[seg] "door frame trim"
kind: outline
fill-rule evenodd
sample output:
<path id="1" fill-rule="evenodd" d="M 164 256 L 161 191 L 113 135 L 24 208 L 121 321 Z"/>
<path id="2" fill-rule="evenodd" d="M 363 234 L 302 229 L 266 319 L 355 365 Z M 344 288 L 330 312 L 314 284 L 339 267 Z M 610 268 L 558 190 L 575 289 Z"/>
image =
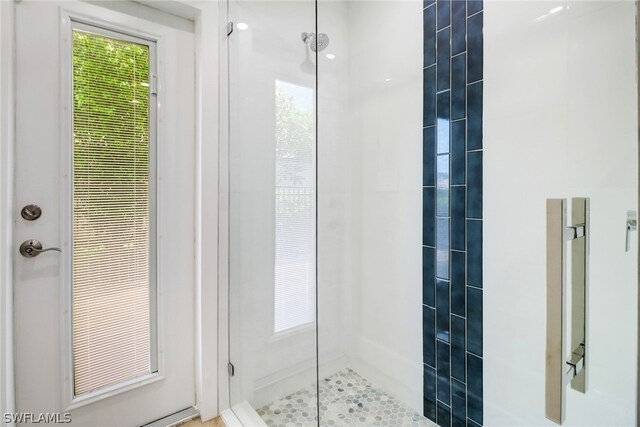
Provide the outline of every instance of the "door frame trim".
<path id="1" fill-rule="evenodd" d="M 0 2 L 0 188 L 0 324 L 4 326 L 0 327 L 0 413 L 15 412 L 15 391 L 13 349 L 13 257 L 12 252 L 13 230 L 14 173 L 13 169 L 15 116 L 15 62 L 14 3 L 10 2 Z M 4 419 L 1 419 L 0 425 L 5 426 Z"/>
<path id="2" fill-rule="evenodd" d="M 194 212 L 196 220 L 196 274 L 194 310 L 195 334 L 195 363 L 196 404 L 204 421 L 219 415 L 220 409 L 218 390 L 218 268 L 218 119 L 219 108 L 218 65 L 219 41 L 222 32 L 218 27 L 218 1 L 204 2 L 181 0 L 158 2 L 151 0 L 132 0 L 136 7 L 149 7 L 193 21 L 195 30 L 196 158 L 196 206 Z M 0 2 L 0 61 L 0 208 L 0 326 L 0 412 L 14 413 L 15 409 L 15 389 L 13 355 L 13 261 L 14 179 L 13 165 L 14 161 L 15 83 L 15 31 L 14 8 L 16 0 Z M 5 424 L 2 416 L 0 426 L 10 426 L 14 424 Z"/>
<path id="3" fill-rule="evenodd" d="M 640 47 L 640 18 L 639 13 L 640 1 L 635 0 L 635 12 L 636 38 L 635 42 L 636 48 L 636 84 L 638 93 L 636 106 L 639 123 L 640 123 Z M 636 319 L 638 337 L 636 343 L 636 356 L 637 360 L 636 381 L 636 426 L 640 421 L 640 352 L 637 347 L 640 346 L 640 292 L 638 292 Z M 636 265 L 640 266 L 640 238 L 636 239 L 637 261 Z M 638 272 L 636 288 L 640 290 L 640 268 Z M 638 175 L 638 185 L 639 205 L 640 203 L 640 175 Z M 638 130 L 637 146 L 640 147 L 640 124 Z M 638 154 L 637 165 L 640 170 L 640 150 L 638 150 Z M 640 205 L 635 208 L 640 211 Z"/>

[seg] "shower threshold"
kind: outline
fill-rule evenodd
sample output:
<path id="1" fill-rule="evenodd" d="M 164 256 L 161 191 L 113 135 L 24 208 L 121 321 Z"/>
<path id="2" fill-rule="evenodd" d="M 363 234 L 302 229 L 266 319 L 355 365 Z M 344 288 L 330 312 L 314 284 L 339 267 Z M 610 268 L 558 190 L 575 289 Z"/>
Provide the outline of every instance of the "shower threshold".
<path id="1" fill-rule="evenodd" d="M 351 369 L 346 368 L 322 379 L 320 386 L 320 426 L 376 426 L 437 427 L 434 423 L 375 386 Z M 317 425 L 317 407 L 316 396 L 317 388 L 315 383 L 257 409 L 257 414 L 264 425 L 271 427 L 309 427 Z M 243 413 L 247 408 L 239 408 Z"/>

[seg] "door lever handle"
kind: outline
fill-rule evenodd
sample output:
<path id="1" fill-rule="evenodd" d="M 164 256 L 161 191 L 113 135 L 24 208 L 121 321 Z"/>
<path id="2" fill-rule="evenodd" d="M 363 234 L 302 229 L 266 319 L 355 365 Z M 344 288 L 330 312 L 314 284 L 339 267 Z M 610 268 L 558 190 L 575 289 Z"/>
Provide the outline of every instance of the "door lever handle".
<path id="1" fill-rule="evenodd" d="M 19 251 L 21 255 L 28 258 L 32 258 L 37 256 L 41 253 L 51 251 L 63 252 L 60 248 L 53 247 L 44 249 L 42 244 L 39 240 L 31 239 L 23 242 L 20 247 Z"/>
<path id="2" fill-rule="evenodd" d="M 629 252 L 630 248 L 630 233 L 637 230 L 637 213 L 634 211 L 628 211 L 626 225 L 625 248 L 625 252 Z"/>

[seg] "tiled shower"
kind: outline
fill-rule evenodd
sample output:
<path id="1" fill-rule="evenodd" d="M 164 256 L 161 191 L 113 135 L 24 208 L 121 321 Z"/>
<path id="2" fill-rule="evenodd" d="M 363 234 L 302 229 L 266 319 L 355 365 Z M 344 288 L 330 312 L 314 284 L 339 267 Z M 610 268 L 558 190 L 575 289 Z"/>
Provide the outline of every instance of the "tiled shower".
<path id="1" fill-rule="evenodd" d="M 636 205 L 635 68 L 635 6 L 629 2 L 452 0 L 272 2 L 229 0 L 224 9 L 234 28 L 225 41 L 225 84 L 229 92 L 228 160 L 229 254 L 223 262 L 229 269 L 229 403 L 239 417 L 270 425 L 438 425 L 442 426 L 551 425 L 545 417 L 545 203 L 548 198 L 591 197 L 593 214 L 592 259 L 590 311 L 596 319 L 616 318 L 616 324 L 632 325 L 635 312 L 634 259 L 619 246 L 623 216 Z M 635 327 L 620 328 L 603 321 L 591 321 L 592 393 L 567 392 L 567 425 L 589 425 L 589 421 L 631 426 L 634 386 Z M 614 264 L 621 280 L 610 280 L 605 272 Z M 621 360 L 615 367 L 607 363 L 612 356 Z M 616 345 L 626 349 L 613 355 Z"/>

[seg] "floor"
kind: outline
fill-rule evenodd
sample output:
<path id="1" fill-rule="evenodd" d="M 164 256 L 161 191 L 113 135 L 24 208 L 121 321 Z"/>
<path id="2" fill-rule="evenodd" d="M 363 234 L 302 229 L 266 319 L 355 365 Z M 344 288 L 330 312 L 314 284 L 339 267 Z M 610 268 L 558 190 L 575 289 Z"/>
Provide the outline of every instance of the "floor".
<path id="1" fill-rule="evenodd" d="M 433 427 L 437 426 L 421 415 L 402 404 L 381 390 L 376 388 L 368 381 L 350 369 L 346 369 L 324 379 L 320 387 L 322 406 L 320 407 L 321 423 L 326 426 L 379 426 Z M 256 410 L 268 426 L 279 427 L 308 426 L 316 425 L 316 386 L 314 384 Z"/>
<path id="2" fill-rule="evenodd" d="M 186 423 L 180 425 L 179 427 L 225 427 L 225 424 L 221 418 L 222 417 L 217 417 L 213 419 L 206 422 L 202 422 L 199 418 L 192 420 Z"/>

